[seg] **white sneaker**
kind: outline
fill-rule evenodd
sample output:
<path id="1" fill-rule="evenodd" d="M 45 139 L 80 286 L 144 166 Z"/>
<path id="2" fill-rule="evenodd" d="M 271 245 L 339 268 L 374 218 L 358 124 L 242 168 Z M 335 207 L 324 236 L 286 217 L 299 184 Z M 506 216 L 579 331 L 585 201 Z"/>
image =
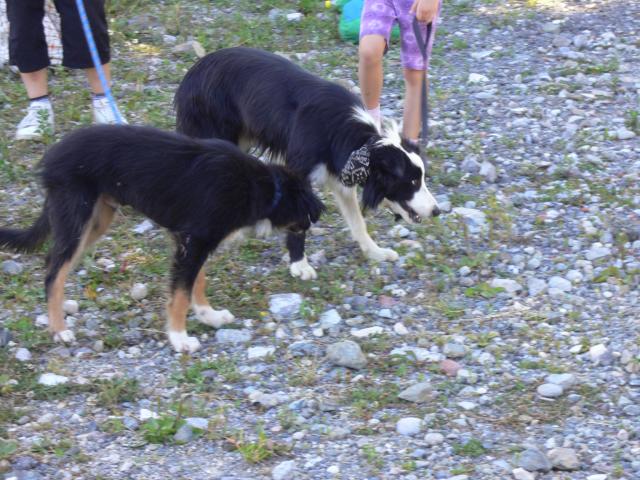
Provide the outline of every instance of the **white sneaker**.
<path id="1" fill-rule="evenodd" d="M 94 124 L 116 124 L 117 120 L 106 97 L 102 97 L 97 99 L 95 97 L 92 101 L 94 118 Z M 128 124 L 128 123 L 122 114 L 116 106 L 116 110 L 117 110 L 124 124 Z"/>
<path id="2" fill-rule="evenodd" d="M 20 122 L 17 127 L 15 137 L 16 140 L 40 140 L 45 133 L 52 134 L 54 130 L 54 113 L 50 102 L 33 102 L 28 108 L 26 116 Z"/>

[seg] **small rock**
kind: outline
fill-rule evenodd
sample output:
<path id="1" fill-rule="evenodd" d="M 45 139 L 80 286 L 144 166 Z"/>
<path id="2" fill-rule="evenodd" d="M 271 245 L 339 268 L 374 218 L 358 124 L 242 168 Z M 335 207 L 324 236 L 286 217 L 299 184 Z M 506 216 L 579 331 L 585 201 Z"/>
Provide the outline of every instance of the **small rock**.
<path id="1" fill-rule="evenodd" d="M 409 330 L 407 328 L 403 323 L 399 322 L 398 322 L 394 324 L 393 329 L 396 334 L 401 336 L 409 334 Z"/>
<path id="2" fill-rule="evenodd" d="M 266 408 L 272 408 L 285 402 L 289 401 L 289 397 L 285 394 L 280 393 L 268 394 L 257 390 L 253 390 L 249 395 L 249 399 L 252 403 L 261 405 Z"/>
<path id="3" fill-rule="evenodd" d="M 541 385 L 537 388 L 537 392 L 540 396 L 548 398 L 556 398 L 561 396 L 564 391 L 562 386 L 556 384 L 550 383 L 546 383 Z"/>
<path id="4" fill-rule="evenodd" d="M 568 448 L 553 448 L 548 453 L 548 457 L 554 469 L 569 471 L 580 469 L 580 463 L 575 450 Z"/>
<path id="5" fill-rule="evenodd" d="M 585 258 L 590 261 L 606 257 L 611 255 L 611 249 L 607 247 L 598 246 L 594 246 L 585 253 Z"/>
<path id="6" fill-rule="evenodd" d="M 469 411 L 475 409 L 477 406 L 478 405 L 474 403 L 469 401 L 461 401 L 463 402 L 458 402 L 458 406 L 459 406 L 463 409 Z"/>
<path id="7" fill-rule="evenodd" d="M 479 175 L 485 178 L 488 183 L 495 183 L 498 176 L 496 168 L 491 162 L 485 160 L 481 165 L 480 172 L 479 170 Z"/>
<path id="8" fill-rule="evenodd" d="M 482 74 L 475 73 L 471 73 L 468 77 L 468 83 L 483 83 L 489 81 L 488 77 Z"/>
<path id="9" fill-rule="evenodd" d="M 548 285 L 549 289 L 556 289 L 562 292 L 568 292 L 572 290 L 572 285 L 570 281 L 566 279 L 559 276 L 554 276 L 549 279 Z"/>
<path id="10" fill-rule="evenodd" d="M 547 22 L 542 25 L 542 27 L 543 31 L 547 33 L 555 33 L 559 31 L 560 31 L 560 25 L 557 23 L 551 22 Z"/>
<path id="11" fill-rule="evenodd" d="M 460 207 L 456 207 L 452 209 L 452 213 L 461 217 L 465 223 L 468 227 L 471 233 L 478 233 L 482 230 L 487 228 L 486 214 L 479 210 L 472 208 Z"/>
<path id="12" fill-rule="evenodd" d="M 342 366 L 354 369 L 359 369 L 364 368 L 367 364 L 367 360 L 362 351 L 359 345 L 355 342 L 347 340 L 329 345 L 327 348 L 327 356 L 329 361 L 335 365 Z"/>
<path id="13" fill-rule="evenodd" d="M 36 322 L 35 320 L 36 326 L 44 327 L 48 326 L 48 316 L 45 314 L 41 314 L 36 317 Z"/>
<path id="14" fill-rule="evenodd" d="M 444 345 L 443 350 L 444 355 L 449 358 L 460 358 L 465 356 L 467 352 L 466 347 L 462 344 L 453 342 L 449 342 Z"/>
<path id="15" fill-rule="evenodd" d="M 440 367 L 443 372 L 448 376 L 455 377 L 462 366 L 457 362 L 449 359 L 445 359 L 440 363 Z"/>
<path id="16" fill-rule="evenodd" d="M 68 315 L 75 315 L 78 313 L 79 309 L 79 305 L 77 301 L 73 300 L 65 300 L 63 304 L 63 308 L 64 312 Z"/>
<path id="17" fill-rule="evenodd" d="M 460 165 L 460 170 L 465 173 L 476 174 L 480 171 L 482 165 L 476 161 L 475 157 L 467 156 Z"/>
<path id="18" fill-rule="evenodd" d="M 39 378 L 38 383 L 47 386 L 54 386 L 66 383 L 69 381 L 69 377 L 59 375 L 52 373 L 43 373 Z"/>
<path id="19" fill-rule="evenodd" d="M 28 349 L 24 348 L 18 348 L 15 354 L 15 358 L 19 361 L 24 362 L 30 361 L 32 359 L 32 355 L 30 351 Z"/>
<path id="20" fill-rule="evenodd" d="M 518 460 L 518 465 L 524 469 L 531 472 L 536 471 L 540 471 L 547 472 L 551 470 L 552 466 L 550 461 L 543 452 L 537 449 L 529 448 L 520 453 Z"/>
<path id="21" fill-rule="evenodd" d="M 12 260 L 6 260 L 2 262 L 1 267 L 2 272 L 11 275 L 17 275 L 23 272 L 23 266 L 19 263 Z"/>
<path id="22" fill-rule="evenodd" d="M 179 444 L 183 444 L 187 443 L 193 439 L 194 435 L 192 428 L 187 422 L 180 427 L 174 435 L 174 441 Z"/>
<path id="23" fill-rule="evenodd" d="M 251 341 L 252 335 L 251 331 L 247 329 L 234 329 L 224 328 L 216 331 L 216 342 L 225 344 L 227 343 L 231 344 L 244 343 Z"/>
<path id="24" fill-rule="evenodd" d="M 592 346 L 589 350 L 589 356 L 592 362 L 597 363 L 608 353 L 607 347 L 603 344 L 599 344 Z"/>
<path id="25" fill-rule="evenodd" d="M 303 299 L 301 295 L 294 293 L 286 293 L 282 294 L 274 294 L 269 297 L 269 310 L 276 320 L 282 321 L 293 320 L 300 317 L 300 310 Z"/>
<path id="26" fill-rule="evenodd" d="M 314 343 L 309 341 L 298 341 L 289 345 L 287 349 L 291 354 L 292 356 L 297 357 L 305 356 L 318 357 L 322 355 L 322 351 L 320 347 Z"/>
<path id="27" fill-rule="evenodd" d="M 535 474 L 528 471 L 522 468 L 517 468 L 512 471 L 513 476 L 515 480 L 535 480 Z"/>
<path id="28" fill-rule="evenodd" d="M 254 347 L 250 347 L 247 351 L 247 356 L 248 360 L 256 360 L 264 358 L 274 354 L 277 349 L 273 346 L 258 346 Z"/>
<path id="29" fill-rule="evenodd" d="M 383 327 L 379 326 L 370 327 L 361 329 L 355 329 L 351 330 L 351 334 L 357 338 L 367 338 L 371 336 L 378 335 L 385 333 Z"/>
<path id="30" fill-rule="evenodd" d="M 139 417 L 141 421 L 146 421 L 146 420 L 159 418 L 159 415 L 155 412 L 152 411 L 145 408 L 141 408 L 139 412 Z"/>
<path id="31" fill-rule="evenodd" d="M 607 480 L 608 476 L 607 474 L 593 474 L 595 475 L 590 475 L 586 477 L 586 480 Z"/>
<path id="32" fill-rule="evenodd" d="M 294 12 L 292 13 L 288 13 L 286 16 L 287 21 L 292 22 L 300 22 L 304 17 L 303 13 L 298 12 Z"/>
<path id="33" fill-rule="evenodd" d="M 195 428 L 201 430 L 207 430 L 208 428 L 208 421 L 206 418 L 196 417 L 190 417 L 185 419 L 186 422 L 190 427 Z"/>
<path id="34" fill-rule="evenodd" d="M 631 131 L 624 127 L 620 127 L 622 128 L 617 129 L 615 133 L 617 139 L 621 140 L 625 140 L 630 139 L 635 137 L 637 135 L 632 131 Z"/>
<path id="35" fill-rule="evenodd" d="M 4 347 L 8 345 L 12 338 L 12 336 L 11 331 L 5 328 L 1 328 L 3 329 L 0 329 L 0 348 Z"/>
<path id="36" fill-rule="evenodd" d="M 411 386 L 399 393 L 398 397 L 404 400 L 415 403 L 423 403 L 433 399 L 434 395 L 432 387 L 430 382 L 422 382 Z"/>
<path id="37" fill-rule="evenodd" d="M 196 40 L 191 40 L 178 45 L 172 48 L 172 53 L 193 53 L 199 58 L 206 56 L 206 52 L 202 45 Z"/>
<path id="38" fill-rule="evenodd" d="M 140 223 L 133 228 L 133 232 L 139 234 L 143 234 L 150 230 L 154 227 L 153 223 L 150 220 L 146 219 Z"/>
<path id="39" fill-rule="evenodd" d="M 422 426 L 423 421 L 419 418 L 415 417 L 404 417 L 397 421 L 396 428 L 397 432 L 402 435 L 408 436 L 412 436 L 420 433 Z"/>
<path id="40" fill-rule="evenodd" d="M 135 283 L 132 287 L 130 291 L 130 295 L 134 300 L 138 301 L 143 299 L 147 296 L 148 292 L 148 289 L 146 285 L 142 283 Z"/>
<path id="41" fill-rule="evenodd" d="M 560 385 L 563 389 L 567 389 L 571 387 L 575 384 L 576 380 L 575 375 L 568 373 L 564 374 L 554 374 L 548 375 L 545 379 L 546 384 L 553 384 Z"/>
<path id="42" fill-rule="evenodd" d="M 522 290 L 522 286 L 517 282 L 510 279 L 494 278 L 489 285 L 493 288 L 504 288 L 505 292 L 511 295 L 514 295 L 518 292 Z"/>
<path id="43" fill-rule="evenodd" d="M 441 444 L 444 442 L 444 437 L 441 433 L 435 432 L 430 432 L 425 435 L 424 439 L 425 443 L 429 446 L 433 446 Z"/>
<path id="44" fill-rule="evenodd" d="M 290 460 L 279 463 L 272 471 L 272 480 L 291 480 L 295 479 L 296 462 L 294 460 Z"/>
<path id="45" fill-rule="evenodd" d="M 324 329 L 330 329 L 330 328 L 340 324 L 343 320 L 337 310 L 331 309 L 321 314 L 320 319 L 320 326 Z"/>

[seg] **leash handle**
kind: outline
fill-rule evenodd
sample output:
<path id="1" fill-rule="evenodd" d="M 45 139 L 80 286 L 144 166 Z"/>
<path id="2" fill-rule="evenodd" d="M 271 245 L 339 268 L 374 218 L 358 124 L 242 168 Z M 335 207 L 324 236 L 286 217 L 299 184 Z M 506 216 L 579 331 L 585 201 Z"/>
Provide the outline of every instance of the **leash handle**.
<path id="1" fill-rule="evenodd" d="M 104 94 L 110 106 L 115 119 L 118 124 L 122 124 L 124 123 L 112 95 L 110 87 L 106 79 L 90 25 L 83 0 L 76 0 L 76 4 L 84 33 L 91 56 L 93 63 L 104 91 Z"/>
<path id="2" fill-rule="evenodd" d="M 428 23 L 426 29 L 426 38 L 423 38 L 420 23 L 415 16 L 412 24 L 417 43 L 422 55 L 425 68 L 425 73 L 422 84 L 421 101 L 421 141 L 426 148 L 428 140 L 428 135 L 429 131 L 428 126 L 428 121 L 429 111 L 428 106 L 427 65 L 428 59 L 427 50 L 429 42 L 431 38 L 433 26 L 433 22 Z"/>

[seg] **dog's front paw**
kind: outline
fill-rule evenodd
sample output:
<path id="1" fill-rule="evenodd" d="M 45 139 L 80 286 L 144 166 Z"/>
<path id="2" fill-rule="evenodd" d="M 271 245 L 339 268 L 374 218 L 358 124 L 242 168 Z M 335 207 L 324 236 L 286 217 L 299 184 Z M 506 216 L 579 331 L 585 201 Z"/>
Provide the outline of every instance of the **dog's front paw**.
<path id="1" fill-rule="evenodd" d="M 377 262 L 388 261 L 395 262 L 399 257 L 398 253 L 391 249 L 377 247 L 377 248 L 365 251 L 365 255 L 369 259 Z"/>
<path id="2" fill-rule="evenodd" d="M 215 328 L 219 328 L 225 325 L 233 322 L 235 318 L 233 314 L 227 310 L 215 310 L 209 306 L 194 306 L 194 309 L 196 317 L 201 323 L 211 326 Z"/>
<path id="3" fill-rule="evenodd" d="M 76 340 L 75 336 L 72 330 L 67 329 L 56 333 L 54 335 L 54 341 L 59 342 L 70 344 L 70 343 L 74 343 Z"/>
<path id="4" fill-rule="evenodd" d="M 169 340 L 175 351 L 179 353 L 193 353 L 200 349 L 201 346 L 199 340 L 195 337 L 189 337 L 185 331 L 178 332 L 176 331 L 169 331 L 168 336 Z"/>
<path id="5" fill-rule="evenodd" d="M 290 272 L 293 277 L 298 277 L 303 280 L 313 280 L 317 278 L 317 274 L 315 270 L 308 262 L 306 257 L 303 257 L 300 261 L 294 262 L 290 264 Z"/>

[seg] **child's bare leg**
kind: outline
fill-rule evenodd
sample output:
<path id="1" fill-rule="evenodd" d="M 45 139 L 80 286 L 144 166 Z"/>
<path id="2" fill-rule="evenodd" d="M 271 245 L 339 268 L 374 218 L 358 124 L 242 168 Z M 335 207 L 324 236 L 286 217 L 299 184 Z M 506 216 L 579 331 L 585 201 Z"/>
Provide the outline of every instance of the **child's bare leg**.
<path id="1" fill-rule="evenodd" d="M 358 70 L 361 93 L 365 105 L 378 124 L 380 123 L 380 100 L 383 84 L 383 57 L 386 44 L 386 39 L 380 35 L 366 35 L 360 39 L 359 50 L 359 70 Z"/>
<path id="2" fill-rule="evenodd" d="M 405 68 L 403 70 L 405 81 L 405 94 L 403 120 L 403 128 L 402 132 L 404 137 L 413 141 L 417 141 L 420 134 L 422 114 L 421 109 L 422 102 L 421 100 L 423 79 L 427 78 L 425 70 L 416 70 Z"/>

